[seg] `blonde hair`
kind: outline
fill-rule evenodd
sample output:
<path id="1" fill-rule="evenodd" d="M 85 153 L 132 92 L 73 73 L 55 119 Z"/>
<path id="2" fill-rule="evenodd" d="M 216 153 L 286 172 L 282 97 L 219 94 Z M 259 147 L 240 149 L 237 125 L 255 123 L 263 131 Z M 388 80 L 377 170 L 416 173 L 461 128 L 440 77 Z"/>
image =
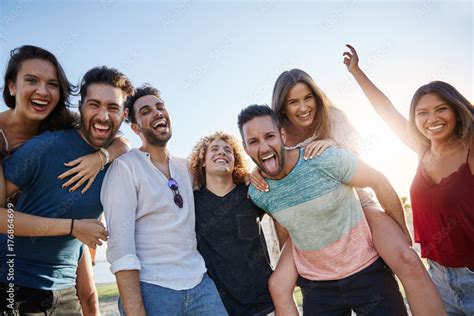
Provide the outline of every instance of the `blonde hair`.
<path id="1" fill-rule="evenodd" d="M 208 147 L 215 140 L 222 140 L 232 147 L 234 158 L 234 168 L 232 174 L 233 182 L 237 184 L 245 182 L 245 177 L 248 173 L 248 169 L 244 154 L 243 153 L 243 149 L 237 138 L 231 135 L 221 131 L 218 131 L 213 134 L 202 138 L 194 147 L 191 154 L 188 159 L 191 173 L 194 179 L 194 186 L 200 188 L 206 185 L 206 174 L 204 166 L 203 166 Z"/>

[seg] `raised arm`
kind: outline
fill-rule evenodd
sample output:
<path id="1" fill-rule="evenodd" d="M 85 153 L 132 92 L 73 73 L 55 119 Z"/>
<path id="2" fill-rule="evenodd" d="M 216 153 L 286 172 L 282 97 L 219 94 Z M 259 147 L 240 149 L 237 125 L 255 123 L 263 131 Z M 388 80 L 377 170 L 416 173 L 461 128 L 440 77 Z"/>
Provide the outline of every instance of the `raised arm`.
<path id="1" fill-rule="evenodd" d="M 94 153 L 80 157 L 64 164 L 67 166 L 72 168 L 58 176 L 58 180 L 62 180 L 70 176 L 73 176 L 63 185 L 65 189 L 73 185 L 70 189 L 71 192 L 76 190 L 87 181 L 87 184 L 81 192 L 84 193 L 88 190 L 93 183 L 98 173 L 103 169 L 105 165 L 115 160 L 116 158 L 125 153 L 130 149 L 130 145 L 127 139 L 121 135 L 116 135 L 112 143 L 105 150 L 99 150 Z"/>
<path id="2" fill-rule="evenodd" d="M 358 160 L 357 167 L 355 172 L 348 184 L 355 187 L 369 187 L 373 189 L 381 205 L 386 212 L 398 225 L 401 229 L 410 245 L 412 245 L 412 239 L 409 231 L 407 225 L 404 210 L 400 200 L 396 192 L 389 182 L 387 178 L 381 173 L 360 160 Z"/>
<path id="3" fill-rule="evenodd" d="M 63 236 L 69 234 L 72 227 L 72 236 L 91 247 L 95 247 L 102 244 L 101 240 L 107 240 L 108 233 L 102 223 L 95 219 L 77 219 L 72 223 L 73 219 L 53 218 L 43 217 L 32 215 L 15 210 L 13 205 L 8 204 L 6 208 L 0 208 L 0 234 L 12 234 L 16 236 L 29 237 Z M 5 179 L 5 186 L 6 196 L 10 196 L 14 193 L 19 191 L 19 188 L 9 181 Z"/>
<path id="4" fill-rule="evenodd" d="M 392 103 L 385 95 L 366 75 L 359 67 L 359 58 L 355 49 L 350 45 L 346 45 L 349 49 L 349 51 L 344 52 L 344 63 L 347 67 L 348 70 L 353 76 L 369 100 L 376 112 L 407 146 L 411 148 L 412 150 L 417 151 L 417 147 L 410 137 L 407 130 L 407 119 L 394 107 Z"/>

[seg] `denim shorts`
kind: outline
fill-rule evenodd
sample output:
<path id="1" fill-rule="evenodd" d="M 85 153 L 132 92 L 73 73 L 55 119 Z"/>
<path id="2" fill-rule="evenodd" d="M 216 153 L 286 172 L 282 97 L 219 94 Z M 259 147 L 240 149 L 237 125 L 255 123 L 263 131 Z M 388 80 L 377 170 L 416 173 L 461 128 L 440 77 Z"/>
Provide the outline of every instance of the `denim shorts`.
<path id="1" fill-rule="evenodd" d="M 446 267 L 428 259 L 429 267 L 429 272 L 445 304 L 448 315 L 474 315 L 474 271 L 471 270 L 465 267 L 455 268 Z"/>
<path id="2" fill-rule="evenodd" d="M 402 316 L 407 314 L 406 307 L 392 272 L 385 264 L 382 259 L 379 258 L 368 267 L 350 276 L 339 280 L 329 281 L 313 281 L 305 279 L 300 276 L 297 282 L 301 289 L 303 297 L 303 311 L 304 315 L 332 316 L 334 315 L 343 316 L 350 316 L 352 310 L 359 315 Z"/>
<path id="3" fill-rule="evenodd" d="M 225 316 L 227 313 L 216 288 L 214 282 L 210 279 L 206 273 L 200 283 L 193 288 L 185 290 L 175 290 L 140 281 L 140 286 L 142 298 L 145 309 L 147 315 L 160 315 L 179 316 L 190 315 L 213 316 Z M 125 315 L 120 299 L 119 300 L 119 309 L 121 316 Z"/>

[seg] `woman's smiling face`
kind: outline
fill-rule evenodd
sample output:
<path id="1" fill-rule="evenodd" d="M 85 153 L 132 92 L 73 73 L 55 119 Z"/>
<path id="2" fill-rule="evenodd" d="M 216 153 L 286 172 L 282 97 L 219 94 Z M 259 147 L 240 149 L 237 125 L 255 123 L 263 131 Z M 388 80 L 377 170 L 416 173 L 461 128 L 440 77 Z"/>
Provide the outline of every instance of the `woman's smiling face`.
<path id="1" fill-rule="evenodd" d="M 311 89 L 304 83 L 299 82 L 294 86 L 290 89 L 286 99 L 284 108 L 284 112 L 291 123 L 296 127 L 308 127 L 312 125 L 314 121 L 316 115 L 317 109 L 316 99 Z"/>
<path id="2" fill-rule="evenodd" d="M 60 90 L 59 83 L 55 66 L 49 61 L 41 59 L 28 59 L 23 62 L 16 78 L 15 82 L 9 81 L 8 88 L 11 95 L 15 97 L 15 110 L 24 117 L 30 120 L 42 121 L 55 109 L 60 97 Z"/>
<path id="3" fill-rule="evenodd" d="M 453 137 L 456 126 L 456 115 L 450 105 L 446 103 L 443 99 L 436 94 L 433 93 L 429 93 L 421 97 L 415 108 L 415 124 L 420 133 L 431 141 L 438 141 L 449 140 Z"/>

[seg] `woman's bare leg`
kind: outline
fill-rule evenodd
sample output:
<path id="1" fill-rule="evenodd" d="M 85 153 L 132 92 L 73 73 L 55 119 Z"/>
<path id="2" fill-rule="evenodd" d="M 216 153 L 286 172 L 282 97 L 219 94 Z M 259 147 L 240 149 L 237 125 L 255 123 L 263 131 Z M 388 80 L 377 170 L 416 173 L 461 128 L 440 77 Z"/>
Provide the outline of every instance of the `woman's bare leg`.
<path id="1" fill-rule="evenodd" d="M 283 247 L 275 270 L 269 280 L 269 289 L 275 309 L 275 316 L 290 316 L 299 315 L 299 313 L 293 294 L 294 289 L 298 275 L 293 258 L 291 238 L 288 238 Z"/>
<path id="2" fill-rule="evenodd" d="M 386 263 L 398 277 L 403 285 L 408 302 L 413 315 L 446 315 L 444 305 L 440 296 L 436 288 L 417 253 L 410 247 L 401 230 L 394 221 L 387 214 L 377 207 L 367 206 L 363 209 L 372 233 L 373 242 L 376 250 Z"/>

